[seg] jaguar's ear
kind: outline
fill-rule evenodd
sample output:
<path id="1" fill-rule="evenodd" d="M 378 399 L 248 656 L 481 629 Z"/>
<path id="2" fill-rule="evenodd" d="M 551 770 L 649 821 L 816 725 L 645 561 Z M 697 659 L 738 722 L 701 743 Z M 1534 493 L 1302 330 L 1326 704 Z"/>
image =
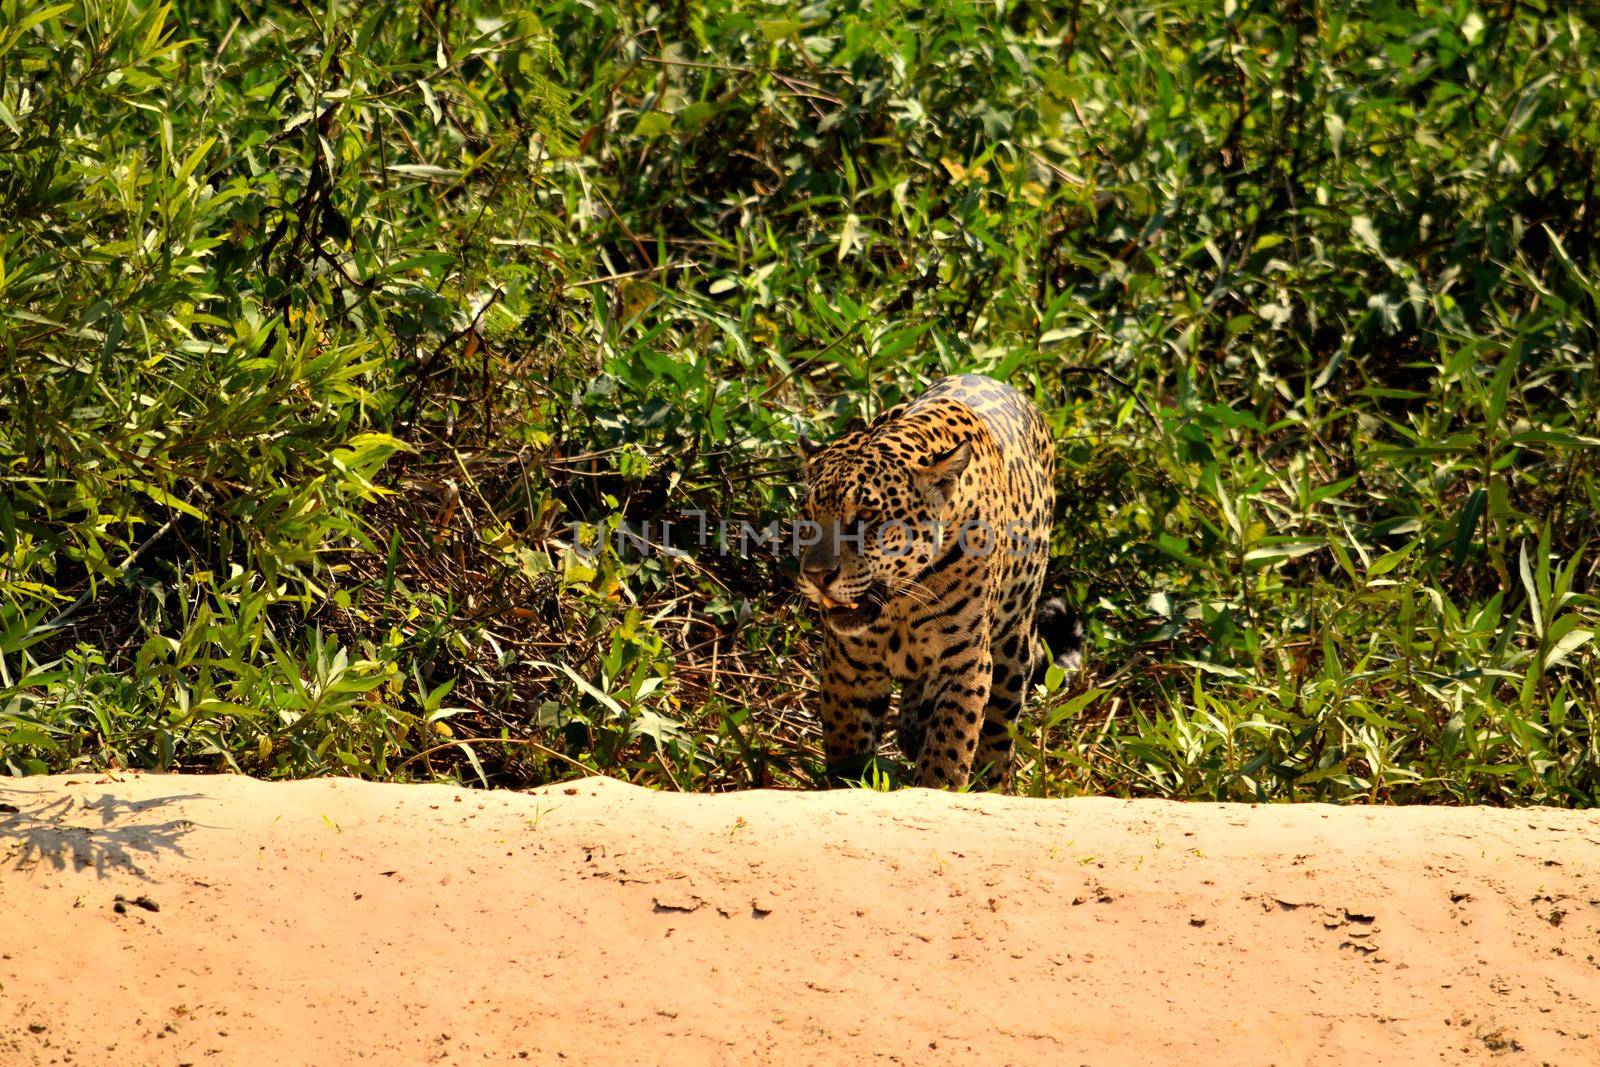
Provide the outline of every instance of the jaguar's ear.
<path id="1" fill-rule="evenodd" d="M 807 466 L 828 447 L 825 443 L 814 441 L 802 432 L 797 439 L 797 452 Z"/>
<path id="2" fill-rule="evenodd" d="M 919 473 L 925 484 L 947 494 L 956 480 L 966 470 L 971 458 L 971 441 L 964 441 L 954 447 L 932 457 Z"/>

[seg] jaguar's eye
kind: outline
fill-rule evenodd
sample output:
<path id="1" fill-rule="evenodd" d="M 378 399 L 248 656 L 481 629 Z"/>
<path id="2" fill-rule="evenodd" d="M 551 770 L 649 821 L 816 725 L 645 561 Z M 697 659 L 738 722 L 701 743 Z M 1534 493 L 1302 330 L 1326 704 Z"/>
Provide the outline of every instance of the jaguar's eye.
<path id="1" fill-rule="evenodd" d="M 876 519 L 878 512 L 873 508 L 863 507 L 857 509 L 855 513 L 855 521 L 859 524 L 869 523 Z"/>

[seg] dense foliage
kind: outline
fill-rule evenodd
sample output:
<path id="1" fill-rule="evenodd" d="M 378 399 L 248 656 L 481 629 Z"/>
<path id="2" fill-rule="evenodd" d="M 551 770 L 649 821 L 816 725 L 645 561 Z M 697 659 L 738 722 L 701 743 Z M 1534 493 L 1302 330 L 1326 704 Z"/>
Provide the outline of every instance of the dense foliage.
<path id="1" fill-rule="evenodd" d="M 531 783 L 591 769 L 684 789 L 811 782 L 819 758 L 809 704 L 814 629 L 773 553 L 659 552 L 573 523 L 662 538 L 661 520 L 694 512 L 762 524 L 793 509 L 796 432 L 825 435 L 953 370 L 983 370 L 1032 392 L 1059 433 L 1062 510 L 1052 583 L 1087 621 L 1088 667 L 1049 686 L 1022 728 L 1019 790 L 1230 798 L 1592 803 L 1600 789 L 1597 519 L 1600 515 L 1599 19 L 1580 5 L 1523 3 L 973 2 L 595 4 L 186 2 L 0 0 L 0 763 L 12 772 L 115 765 Z"/>

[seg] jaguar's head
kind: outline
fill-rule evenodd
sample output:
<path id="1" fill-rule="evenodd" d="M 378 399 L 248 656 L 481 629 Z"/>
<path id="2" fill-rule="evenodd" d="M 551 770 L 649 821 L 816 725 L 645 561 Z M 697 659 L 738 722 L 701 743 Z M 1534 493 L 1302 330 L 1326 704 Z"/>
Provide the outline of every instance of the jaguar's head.
<path id="1" fill-rule="evenodd" d="M 872 625 L 895 598 L 918 596 L 918 580 L 951 542 L 956 487 L 972 456 L 970 441 L 930 447 L 918 436 L 875 429 L 853 432 L 826 446 L 801 438 L 807 488 L 806 502 L 795 532 L 800 568 L 798 583 L 802 594 L 823 609 L 827 627 L 841 634 L 857 633 Z"/>

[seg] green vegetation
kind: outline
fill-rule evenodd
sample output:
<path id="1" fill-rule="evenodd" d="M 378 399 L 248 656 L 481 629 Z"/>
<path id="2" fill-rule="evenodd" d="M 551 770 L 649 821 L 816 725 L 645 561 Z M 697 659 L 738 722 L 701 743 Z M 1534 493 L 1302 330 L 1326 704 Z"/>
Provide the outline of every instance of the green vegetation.
<path id="1" fill-rule="evenodd" d="M 823 436 L 953 370 L 982 370 L 1031 390 L 1059 432 L 1062 511 L 1052 582 L 1088 623 L 1088 669 L 1050 685 L 1023 728 L 1018 790 L 1244 799 L 1593 803 L 1600 790 L 1600 555 L 1600 218 L 1600 20 L 1560 2 L 1112 3 L 589 4 L 190 2 L 0 0 L 0 764 L 13 773 L 108 765 L 531 783 L 593 769 L 677 789 L 811 783 L 819 757 L 809 709 L 814 630 L 778 558 L 573 551 L 570 523 L 637 524 L 694 510 L 762 524 L 793 509 L 797 430 Z"/>

